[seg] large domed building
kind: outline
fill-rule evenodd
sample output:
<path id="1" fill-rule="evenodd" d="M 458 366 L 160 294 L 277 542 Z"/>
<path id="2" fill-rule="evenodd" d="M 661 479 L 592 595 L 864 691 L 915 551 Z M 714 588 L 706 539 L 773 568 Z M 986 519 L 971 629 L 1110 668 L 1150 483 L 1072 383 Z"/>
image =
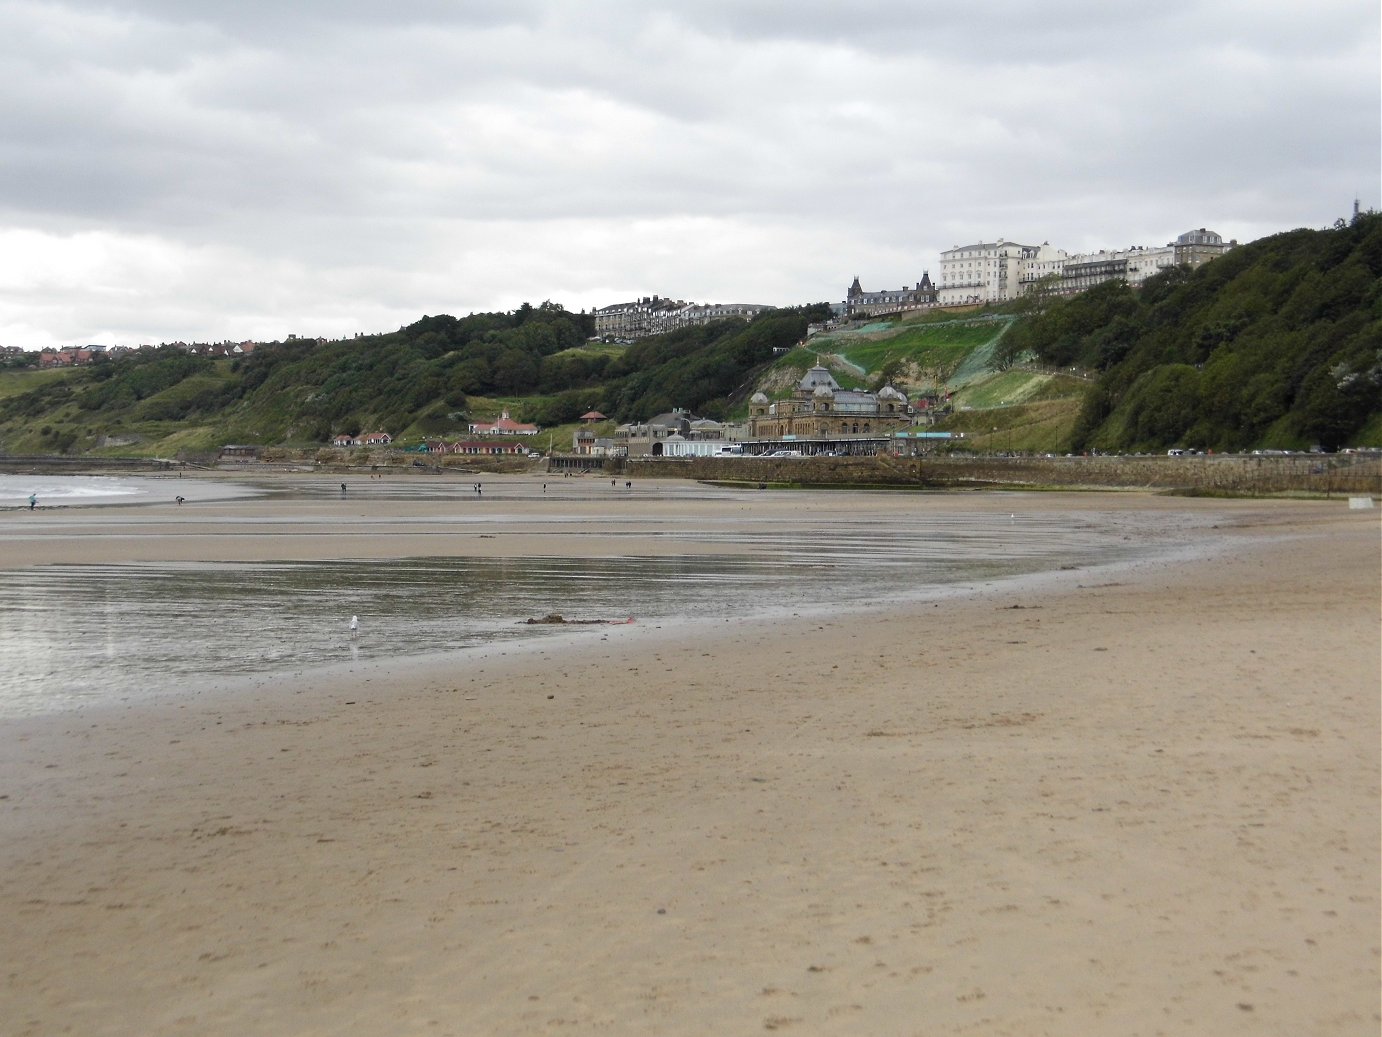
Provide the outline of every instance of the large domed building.
<path id="1" fill-rule="evenodd" d="M 807 439 L 831 441 L 853 438 L 884 438 L 912 424 L 912 409 L 903 393 L 889 385 L 875 393 L 843 389 L 826 368 L 818 363 L 803 375 L 790 399 L 773 402 L 761 391 L 750 398 L 748 433 L 751 439 Z"/>

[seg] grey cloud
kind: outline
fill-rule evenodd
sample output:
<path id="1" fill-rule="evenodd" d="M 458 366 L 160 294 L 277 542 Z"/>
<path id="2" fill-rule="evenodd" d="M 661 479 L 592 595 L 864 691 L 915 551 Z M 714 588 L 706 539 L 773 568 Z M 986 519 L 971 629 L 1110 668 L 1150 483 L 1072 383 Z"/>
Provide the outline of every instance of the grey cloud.
<path id="1" fill-rule="evenodd" d="M 466 0 L 465 4 L 444 0 L 393 0 L 387 4 L 372 0 L 333 0 L 284 3 L 279 0 L 237 0 L 233 4 L 209 0 L 99 0 L 95 2 L 69 2 L 63 6 L 80 10 L 97 11 L 108 10 L 132 18 L 154 20 L 180 26 L 214 26 L 227 35 L 241 39 L 271 41 L 300 46 L 315 34 L 333 34 L 383 26 L 428 25 L 446 28 L 485 27 L 535 19 L 547 6 L 535 0 Z"/>
<path id="2" fill-rule="evenodd" d="M 1083 0 L 947 5 L 811 0 L 786 8 L 759 0 L 640 5 L 614 0 L 505 3 L 227 3 L 116 0 L 108 3 L 9 3 L 0 16 L 0 228 L 33 228 L 54 238 L 100 227 L 121 240 L 157 238 L 179 262 L 223 263 L 244 291 L 232 300 L 210 268 L 196 283 L 216 327 L 342 312 L 340 323 L 408 310 L 483 309 L 506 297 L 609 291 L 750 294 L 756 285 L 779 301 L 838 297 L 836 282 L 869 259 L 900 267 L 880 283 L 913 279 L 951 244 L 1000 234 L 1072 248 L 1148 244 L 1202 224 L 1221 230 L 1326 223 L 1377 182 L 1377 13 L 1340 0 L 1319 0 L 1303 21 L 1295 4 L 1189 0 L 1131 7 Z M 158 302 L 158 278 L 123 286 L 141 301 L 128 312 L 188 313 Z M 23 301 L 0 285 L 0 311 L 20 311 Z M 72 305 L 101 313 L 96 294 Z M 250 299 L 272 299 L 256 317 Z"/>

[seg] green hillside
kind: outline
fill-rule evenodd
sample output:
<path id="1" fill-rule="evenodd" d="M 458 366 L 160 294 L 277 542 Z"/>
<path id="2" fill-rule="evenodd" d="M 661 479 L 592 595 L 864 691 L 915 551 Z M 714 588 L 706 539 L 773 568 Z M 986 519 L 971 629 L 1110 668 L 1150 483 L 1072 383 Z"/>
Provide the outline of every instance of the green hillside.
<path id="1" fill-rule="evenodd" d="M 1013 321 L 1013 316 L 987 314 L 976 317 L 935 319 L 935 314 L 916 319 L 866 324 L 858 329 L 848 329 L 817 336 L 808 343 L 809 348 L 841 359 L 845 365 L 870 375 L 884 373 L 915 382 L 922 379 L 934 386 L 949 385 L 954 386 L 981 376 L 988 368 L 986 360 Z"/>
<path id="2" fill-rule="evenodd" d="M 875 389 L 889 383 L 911 395 L 935 394 L 944 402 L 936 428 L 965 432 L 970 448 L 1024 451 L 1287 448 L 1382 445 L 1382 218 L 1370 213 L 1328 231 L 1293 231 L 1241 247 L 1195 271 L 1171 269 L 1136 290 L 1112 281 L 1071 299 L 1024 300 L 1004 310 L 937 311 L 853 324 L 806 337 L 829 314 L 825 305 L 779 310 L 615 345 L 592 342 L 593 318 L 549 303 L 505 313 L 428 316 L 395 332 L 336 342 L 296 340 L 267 344 L 238 359 L 213 359 L 166 347 L 63 371 L 0 370 L 0 453 L 209 454 L 227 442 L 302 448 L 319 447 L 337 434 L 385 430 L 403 441 L 464 434 L 470 421 L 496 418 L 500 410 L 553 431 L 552 442 L 566 442 L 579 416 L 593 408 L 622 423 L 680 408 L 715 419 L 743 419 L 754 391 L 784 399 L 813 364 L 824 363 L 845 388 Z"/>
<path id="3" fill-rule="evenodd" d="M 1148 281 L 1139 292 L 1113 281 L 1052 305 L 1041 315 L 1016 326 L 1004 342 L 999 362 L 1028 358 L 1059 366 L 1075 366 L 1097 371 L 1075 430 L 1074 446 L 1106 450 L 1144 450 L 1180 446 L 1220 451 L 1259 447 L 1302 449 L 1318 444 L 1327 449 L 1382 443 L 1382 216 L 1367 213 L 1327 231 L 1298 230 L 1252 242 L 1194 271 L 1174 268 Z"/>
<path id="4" fill-rule="evenodd" d="M 11 371 L 0 382 L 0 451 L 7 453 L 101 453 L 170 456 L 212 452 L 226 442 L 295 447 L 321 446 L 337 434 L 386 430 L 404 440 L 464 434 L 471 420 L 492 419 L 505 406 L 514 418 L 549 428 L 567 425 L 592 408 L 619 420 L 634 420 L 682 406 L 711 417 L 725 416 L 775 354 L 803 339 L 808 324 L 823 317 L 821 308 L 770 311 L 751 321 L 729 320 L 617 347 L 590 343 L 594 318 L 545 304 L 508 313 L 427 317 L 396 332 L 338 342 L 293 340 L 265 345 L 238 359 L 209 359 L 166 346 L 62 372 Z"/>

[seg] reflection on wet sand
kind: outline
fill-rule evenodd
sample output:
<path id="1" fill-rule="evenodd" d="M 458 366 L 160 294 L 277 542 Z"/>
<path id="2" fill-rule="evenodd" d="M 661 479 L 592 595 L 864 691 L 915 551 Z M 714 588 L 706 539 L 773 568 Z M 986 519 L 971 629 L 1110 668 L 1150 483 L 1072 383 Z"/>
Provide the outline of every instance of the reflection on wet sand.
<path id="1" fill-rule="evenodd" d="M 1057 516 L 1029 520 L 1018 537 L 1006 521 L 972 515 L 932 520 L 920 531 L 914 522 L 882 519 L 825 523 L 814 529 L 666 532 L 689 553 L 600 557 L 469 557 L 44 566 L 0 571 L 0 619 L 8 633 L 0 643 L 0 714 L 43 712 L 80 703 L 171 691 L 205 678 L 272 673 L 349 661 L 455 650 L 551 633 L 524 620 L 557 612 L 570 619 L 689 620 L 882 606 L 963 581 L 985 580 L 1127 556 L 1130 548 L 1121 538 Z M 353 614 L 362 617 L 358 640 L 347 627 Z"/>

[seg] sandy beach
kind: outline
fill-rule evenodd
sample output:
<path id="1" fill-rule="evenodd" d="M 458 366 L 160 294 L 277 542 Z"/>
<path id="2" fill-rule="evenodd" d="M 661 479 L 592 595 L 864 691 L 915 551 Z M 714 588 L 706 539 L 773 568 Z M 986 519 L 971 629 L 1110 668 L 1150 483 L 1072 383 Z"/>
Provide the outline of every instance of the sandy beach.
<path id="1" fill-rule="evenodd" d="M 1379 514 L 1335 501 L 1214 501 L 1122 494 L 928 495 L 926 508 L 1029 514 L 1058 510 L 1133 523 L 1143 512 L 1185 517 L 1186 538 L 1216 545 L 1196 559 L 1139 562 L 1113 572 L 1076 572 L 878 613 L 735 623 L 686 631 L 659 624 L 580 632 L 528 649 L 368 667 L 237 690 L 0 722 L 0 922 L 6 935 L 0 1033 L 19 1035 L 664 1034 L 1055 1035 L 1376 1035 L 1379 1029 L 1379 660 L 1382 655 Z M 346 502 L 259 500 L 91 509 L 7 518 L 0 568 L 64 561 L 199 560 L 673 550 L 655 531 L 685 523 L 810 522 L 814 509 L 896 509 L 900 495 L 767 493 L 751 501 L 641 486 L 622 498 L 568 501 L 560 530 L 544 523 L 542 493 L 533 479 L 497 483 L 484 507 L 374 499 L 362 488 Z"/>

